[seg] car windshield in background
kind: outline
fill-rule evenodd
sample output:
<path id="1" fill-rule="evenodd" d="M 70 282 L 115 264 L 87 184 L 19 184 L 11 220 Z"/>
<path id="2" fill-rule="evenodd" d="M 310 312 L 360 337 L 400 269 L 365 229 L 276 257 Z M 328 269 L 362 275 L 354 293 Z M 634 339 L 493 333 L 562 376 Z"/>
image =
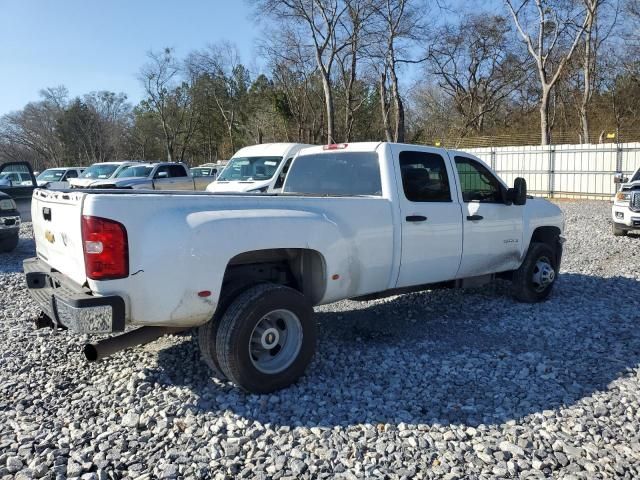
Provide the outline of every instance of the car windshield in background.
<path id="1" fill-rule="evenodd" d="M 239 157 L 231 159 L 227 166 L 218 178 L 218 181 L 254 181 L 267 180 L 273 177 L 283 157 L 262 157 Z"/>
<path id="2" fill-rule="evenodd" d="M 116 178 L 135 177 L 148 177 L 154 167 L 148 166 L 129 166 L 122 169 L 116 176 Z"/>
<path id="3" fill-rule="evenodd" d="M 37 176 L 37 180 L 46 181 L 59 181 L 62 177 L 65 171 L 66 170 L 61 170 L 47 169 Z"/>
<path id="4" fill-rule="evenodd" d="M 83 172 L 80 176 L 80 178 L 99 179 L 103 179 L 110 178 L 113 173 L 115 172 L 119 165 L 93 165 Z"/>
<path id="5" fill-rule="evenodd" d="M 193 177 L 199 177 L 212 176 L 212 169 L 208 168 L 191 168 L 190 170 Z"/>
<path id="6" fill-rule="evenodd" d="M 283 191 L 287 193 L 309 194 L 327 196 L 345 196 L 354 195 L 381 196 L 382 192 L 378 155 L 374 152 L 346 152 L 345 151 L 297 156 L 288 174 Z"/>
<path id="7" fill-rule="evenodd" d="M 638 169 L 638 170 L 635 174 L 630 181 L 632 181 L 630 182 L 640 181 L 640 169 Z"/>

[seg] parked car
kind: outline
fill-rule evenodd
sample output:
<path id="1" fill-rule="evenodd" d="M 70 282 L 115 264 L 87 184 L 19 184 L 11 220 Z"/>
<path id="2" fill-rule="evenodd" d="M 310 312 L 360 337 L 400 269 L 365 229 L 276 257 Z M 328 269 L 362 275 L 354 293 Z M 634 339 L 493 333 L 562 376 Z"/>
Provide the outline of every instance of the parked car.
<path id="1" fill-rule="evenodd" d="M 129 165 L 119 170 L 115 176 L 107 180 L 99 180 L 92 183 L 88 188 L 106 189 L 113 188 L 130 189 L 175 190 L 204 190 L 212 180 L 206 177 L 193 177 L 185 164 L 172 162 L 161 162 L 159 163 L 140 163 Z"/>
<path id="2" fill-rule="evenodd" d="M 630 179 L 626 177 L 621 173 L 616 174 L 614 181 L 621 186 L 614 197 L 614 202 L 612 208 L 612 227 L 613 235 L 618 236 L 625 236 L 629 231 L 640 230 L 640 167 L 632 175 Z"/>
<path id="3" fill-rule="evenodd" d="M 137 161 L 120 161 L 116 162 L 109 162 L 95 163 L 82 172 L 82 174 L 77 178 L 68 180 L 71 188 L 87 188 L 93 183 L 97 181 L 113 178 L 124 168 L 130 165 L 135 165 L 141 163 Z"/>
<path id="4" fill-rule="evenodd" d="M 86 168 L 84 167 L 59 167 L 47 169 L 38 175 L 36 177 L 38 187 L 45 188 L 57 188 L 61 189 L 69 187 L 69 180 L 73 178 L 78 178 Z"/>
<path id="5" fill-rule="evenodd" d="M 17 247 L 19 240 L 19 234 L 21 219 L 16 203 L 7 193 L 0 192 L 0 253 L 12 252 Z"/>
<path id="6" fill-rule="evenodd" d="M 210 166 L 199 166 L 190 168 L 190 172 L 193 177 L 207 177 L 210 182 L 215 180 L 217 176 L 218 172 L 218 167 Z"/>
<path id="7" fill-rule="evenodd" d="M 10 197 L 16 204 L 17 209 L 22 221 L 31 221 L 31 206 L 32 192 L 37 186 L 35 177 L 31 165 L 27 162 L 7 162 L 0 165 L 0 192 L 4 193 Z"/>
<path id="8" fill-rule="evenodd" d="M 229 161 L 224 169 L 218 176 L 215 181 L 208 186 L 207 190 L 211 192 L 271 192 L 281 190 L 288 170 L 295 155 L 302 149 L 312 145 L 289 143 L 273 143 L 256 145 L 240 149 Z"/>
<path id="9" fill-rule="evenodd" d="M 527 197 L 525 179 L 518 178 L 510 189 L 489 167 L 473 155 L 431 147 L 384 143 L 358 143 L 307 148 L 294 159 L 281 194 L 208 195 L 180 193 L 84 191 L 64 196 L 57 191 L 37 190 L 34 195 L 34 232 L 38 256 L 23 262 L 28 288 L 45 313 L 43 323 L 82 332 L 119 332 L 131 326 L 144 327 L 85 347 L 86 357 L 94 361 L 118 350 L 155 339 L 166 332 L 199 326 L 200 353 L 216 375 L 225 377 L 249 392 L 270 392 L 291 384 L 303 373 L 314 352 L 316 336 L 313 306 L 351 298 L 370 298 L 433 288 L 478 286 L 498 276 L 511 280 L 515 298 L 528 303 L 546 300 L 554 285 L 561 260 L 564 222 L 560 208 L 544 199 Z"/>

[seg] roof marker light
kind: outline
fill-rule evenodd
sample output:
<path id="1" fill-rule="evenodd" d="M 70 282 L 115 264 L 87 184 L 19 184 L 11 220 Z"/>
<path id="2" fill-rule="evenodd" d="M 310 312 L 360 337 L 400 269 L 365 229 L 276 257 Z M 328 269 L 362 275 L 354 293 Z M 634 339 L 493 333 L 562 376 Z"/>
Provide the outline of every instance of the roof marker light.
<path id="1" fill-rule="evenodd" d="M 336 144 L 331 144 L 325 145 L 323 146 L 323 150 L 332 150 L 343 149 L 347 148 L 348 144 L 349 143 L 340 143 Z"/>

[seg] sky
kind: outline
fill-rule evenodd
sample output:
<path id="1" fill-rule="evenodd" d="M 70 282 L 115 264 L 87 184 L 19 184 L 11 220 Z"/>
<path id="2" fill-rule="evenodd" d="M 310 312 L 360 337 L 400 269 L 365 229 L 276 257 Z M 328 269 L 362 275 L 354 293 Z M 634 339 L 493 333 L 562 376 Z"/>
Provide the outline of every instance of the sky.
<path id="1" fill-rule="evenodd" d="M 137 77 L 140 67 L 145 63 L 147 51 L 172 47 L 180 58 L 193 49 L 204 48 L 207 44 L 225 40 L 234 43 L 238 48 L 245 64 L 252 65 L 255 42 L 259 32 L 251 17 L 251 10 L 242 0 L 0 0 L 0 115 L 23 108 L 26 103 L 39 99 L 39 89 L 61 85 L 67 86 L 71 97 L 99 90 L 107 90 L 126 93 L 133 104 L 142 98 L 142 88 Z"/>

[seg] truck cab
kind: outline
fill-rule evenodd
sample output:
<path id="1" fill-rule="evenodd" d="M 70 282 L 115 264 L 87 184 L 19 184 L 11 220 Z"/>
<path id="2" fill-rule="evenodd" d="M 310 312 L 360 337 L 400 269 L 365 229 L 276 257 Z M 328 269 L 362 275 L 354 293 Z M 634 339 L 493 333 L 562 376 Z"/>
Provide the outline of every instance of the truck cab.
<path id="1" fill-rule="evenodd" d="M 256 145 L 240 149 L 228 162 L 225 168 L 207 188 L 208 192 L 277 192 L 281 190 L 292 161 L 295 155 L 301 150 L 312 145 L 289 143 L 273 143 Z"/>

